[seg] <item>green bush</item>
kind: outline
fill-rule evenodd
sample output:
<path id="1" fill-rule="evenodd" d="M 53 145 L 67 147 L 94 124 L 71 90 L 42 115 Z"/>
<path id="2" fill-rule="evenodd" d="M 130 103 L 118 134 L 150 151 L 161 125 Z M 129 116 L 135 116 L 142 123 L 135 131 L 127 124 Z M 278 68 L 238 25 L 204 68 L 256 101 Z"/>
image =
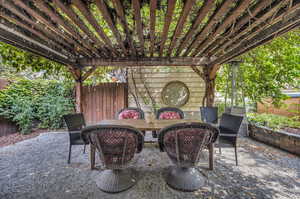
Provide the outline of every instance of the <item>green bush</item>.
<path id="1" fill-rule="evenodd" d="M 74 102 L 72 94 L 72 87 L 70 83 L 63 83 L 52 80 L 32 80 L 18 79 L 12 83 L 5 89 L 0 91 L 0 115 L 1 115 L 16 122 L 22 133 L 29 133 L 32 129 L 35 123 L 39 123 L 38 128 L 46 128 L 55 129 L 63 126 L 62 115 L 72 112 L 74 109 Z"/>
<path id="2" fill-rule="evenodd" d="M 295 117 L 291 118 L 283 116 L 271 114 L 267 114 L 249 113 L 248 115 L 248 119 L 249 121 L 262 126 L 266 126 L 273 129 L 280 129 L 286 127 L 296 128 L 300 128 L 300 123 L 299 118 Z"/>

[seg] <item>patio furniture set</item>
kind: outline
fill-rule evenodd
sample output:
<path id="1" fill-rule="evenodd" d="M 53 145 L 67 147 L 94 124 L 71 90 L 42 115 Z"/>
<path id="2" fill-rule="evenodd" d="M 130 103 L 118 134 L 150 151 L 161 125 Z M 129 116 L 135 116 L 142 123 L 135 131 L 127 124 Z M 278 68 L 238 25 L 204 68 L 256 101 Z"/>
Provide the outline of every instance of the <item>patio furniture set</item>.
<path id="1" fill-rule="evenodd" d="M 221 154 L 221 147 L 233 147 L 235 150 L 236 165 L 238 165 L 237 156 L 237 137 L 243 118 L 244 117 L 240 116 L 223 113 L 218 126 L 218 110 L 214 107 L 200 107 L 201 120 L 190 120 L 184 119 L 184 114 L 180 109 L 172 107 L 158 109 L 155 119 L 145 119 L 145 114 L 140 108 L 126 108 L 119 111 L 116 116 L 116 120 L 104 120 L 96 125 L 86 126 L 84 118 L 82 113 L 65 115 L 64 118 L 68 128 L 70 137 L 70 145 L 68 159 L 68 163 L 70 163 L 72 145 L 84 145 L 84 151 L 85 153 L 86 144 L 90 144 L 90 154 L 91 168 L 95 169 L 95 159 L 96 151 L 106 170 L 101 171 L 96 181 L 97 186 L 103 191 L 111 193 L 115 193 L 127 190 L 137 183 L 137 174 L 133 169 L 129 169 L 128 165 L 134 157 L 135 153 L 139 153 L 143 150 L 145 141 L 144 138 L 146 131 L 152 132 L 153 137 L 157 138 L 160 151 L 166 152 L 172 162 L 175 166 L 169 169 L 165 178 L 166 183 L 172 188 L 183 191 L 194 191 L 205 185 L 205 179 L 199 171 L 195 167 L 199 161 L 202 150 L 208 147 L 209 153 L 209 168 L 213 171 L 213 165 L 214 143 L 216 142 Z"/>

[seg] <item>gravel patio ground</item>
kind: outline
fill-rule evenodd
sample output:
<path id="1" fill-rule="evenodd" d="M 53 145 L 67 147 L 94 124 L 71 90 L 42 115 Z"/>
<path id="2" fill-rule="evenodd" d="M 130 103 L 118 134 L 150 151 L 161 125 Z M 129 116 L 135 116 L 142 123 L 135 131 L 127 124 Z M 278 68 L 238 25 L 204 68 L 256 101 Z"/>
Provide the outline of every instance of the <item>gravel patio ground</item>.
<path id="1" fill-rule="evenodd" d="M 83 146 L 74 146 L 71 165 L 67 165 L 68 143 L 68 133 L 44 133 L 37 137 L 8 146 L 0 148 L 0 199 L 75 199 L 79 198 L 94 199 L 154 199 L 208 198 L 247 199 L 300 199 L 300 158 L 290 154 L 265 145 L 246 138 L 240 139 L 239 156 L 240 167 L 235 166 L 233 149 L 223 149 L 221 156 L 216 149 L 215 160 L 215 168 L 213 172 L 207 170 L 207 151 L 203 155 L 203 160 L 199 165 L 198 169 L 209 178 L 209 184 L 200 190 L 192 193 L 175 191 L 167 186 L 163 179 L 166 169 L 172 165 L 165 153 L 160 153 L 154 144 L 147 144 L 142 153 L 137 155 L 132 165 L 139 173 L 139 180 L 136 186 L 129 190 L 118 194 L 108 194 L 99 190 L 94 181 L 99 171 L 89 169 L 89 162 L 88 153 L 82 154 Z M 100 170 L 104 169 L 99 164 Z"/>

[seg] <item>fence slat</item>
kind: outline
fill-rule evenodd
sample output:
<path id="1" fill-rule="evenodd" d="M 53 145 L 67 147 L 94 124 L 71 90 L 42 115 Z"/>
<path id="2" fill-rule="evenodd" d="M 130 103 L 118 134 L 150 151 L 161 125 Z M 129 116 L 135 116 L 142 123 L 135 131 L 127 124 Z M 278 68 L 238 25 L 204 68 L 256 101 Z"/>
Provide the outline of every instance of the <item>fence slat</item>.
<path id="1" fill-rule="evenodd" d="M 105 83 L 95 86 L 89 86 L 83 87 L 83 110 L 86 120 L 87 124 L 96 124 L 100 121 L 104 119 L 113 119 L 117 111 L 123 108 L 128 106 L 127 99 L 128 98 L 127 93 L 127 87 L 126 83 Z"/>

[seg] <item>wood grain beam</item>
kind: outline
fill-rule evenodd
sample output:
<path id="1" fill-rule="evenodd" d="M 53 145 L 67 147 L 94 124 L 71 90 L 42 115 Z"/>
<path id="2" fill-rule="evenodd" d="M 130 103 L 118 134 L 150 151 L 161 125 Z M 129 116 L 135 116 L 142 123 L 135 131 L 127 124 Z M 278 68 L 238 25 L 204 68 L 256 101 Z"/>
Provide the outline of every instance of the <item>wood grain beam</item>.
<path id="1" fill-rule="evenodd" d="M 213 29 L 213 28 L 224 16 L 228 12 L 234 1 L 230 0 L 227 0 L 223 2 L 220 8 L 216 10 L 216 11 L 213 15 L 209 20 L 209 21 L 201 31 L 196 37 L 188 48 L 184 53 L 183 56 L 188 56 L 188 55 L 199 43 L 203 42 L 203 41 L 206 37 Z"/>
<path id="2" fill-rule="evenodd" d="M 30 18 L 26 15 L 19 9 L 10 1 L 7 0 L 6 3 L 1 5 L 2 6 L 10 12 L 10 17 L 19 18 L 17 19 L 21 21 L 21 23 L 26 24 L 26 23 L 33 29 L 46 37 L 47 37 L 47 40 L 55 45 L 59 46 L 61 49 L 65 49 L 68 53 L 75 55 L 77 53 L 73 50 L 72 46 L 68 45 L 65 40 L 62 39 L 55 33 L 45 29 L 42 25 L 41 23 L 37 23 Z M 5 12 L 4 9 L 3 12 Z"/>
<path id="3" fill-rule="evenodd" d="M 3 9 L 0 9 L 0 17 L 1 17 L 6 20 L 19 27 L 19 29 L 27 30 L 26 31 L 27 32 L 31 33 L 30 34 L 29 36 L 34 40 L 44 45 L 46 45 L 50 48 L 64 55 L 68 56 L 72 55 L 70 53 L 65 51 L 63 46 L 58 45 L 54 42 L 48 38 L 46 36 L 29 25 L 27 24 L 19 18 L 18 18 L 10 13 L 11 14 L 6 13 Z M 2 24 L 4 23 L 2 20 Z M 21 31 L 24 32 L 25 32 L 25 31 Z"/>
<path id="4" fill-rule="evenodd" d="M 44 1 L 37 0 L 33 0 L 38 8 L 50 17 L 54 22 L 58 24 L 66 30 L 69 34 L 73 36 L 76 40 L 82 47 L 84 51 L 90 55 L 96 56 L 100 56 L 98 49 L 95 48 L 91 43 L 86 40 L 83 39 L 83 38 L 77 30 L 66 21 L 64 19 L 61 15 L 60 13 L 59 13 L 52 7 L 47 3 Z"/>
<path id="5" fill-rule="evenodd" d="M 124 54 L 124 55 L 128 55 L 128 53 L 127 49 L 126 49 L 121 36 L 118 30 L 113 21 L 109 12 L 106 4 L 104 0 L 96 0 L 95 2 L 97 7 L 101 13 L 104 19 L 110 28 L 114 35 L 116 39 Z"/>
<path id="6" fill-rule="evenodd" d="M 83 66 L 113 66 L 124 67 L 145 66 L 203 66 L 208 63 L 208 59 L 206 58 L 202 58 L 196 57 L 198 58 L 188 57 L 174 57 L 170 58 L 164 57 L 145 57 L 143 58 L 122 58 L 106 59 L 96 58 L 92 59 L 88 58 L 87 59 L 83 58 L 78 60 L 78 63 Z"/>
<path id="7" fill-rule="evenodd" d="M 263 0 L 265 1 L 260 1 L 253 7 L 249 9 L 245 15 L 238 20 L 236 24 L 235 24 L 229 29 L 220 37 L 213 42 L 208 48 L 204 50 L 202 54 L 205 56 L 206 55 L 208 56 L 212 54 L 212 50 L 213 51 L 223 44 L 231 37 L 239 31 L 245 24 L 249 23 L 249 21 L 256 17 L 257 14 L 263 10 L 273 2 L 273 0 Z"/>
<path id="8" fill-rule="evenodd" d="M 95 46 L 99 45 L 101 46 L 102 42 L 92 33 L 80 18 L 73 10 L 70 5 L 65 4 L 60 0 L 53 0 L 53 4 L 62 10 L 68 17 L 82 32 L 86 34 L 89 39 L 94 42 L 94 44 L 90 44 Z M 107 56 L 103 51 L 102 47 L 97 47 L 101 51 L 100 54 L 102 56 Z"/>
<path id="9" fill-rule="evenodd" d="M 115 55 L 118 56 L 119 54 L 113 46 L 112 42 L 111 41 L 107 36 L 100 25 L 98 23 L 96 19 L 89 9 L 86 5 L 86 4 L 81 1 L 83 0 L 73 0 L 72 2 L 81 13 L 93 27 L 96 31 L 99 36 L 104 42 L 107 46 L 110 51 Z M 104 45 L 101 41 L 101 44 L 99 45 Z"/>
<path id="10" fill-rule="evenodd" d="M 152 58 L 154 53 L 155 39 L 155 32 L 156 16 L 157 0 L 151 0 L 150 3 L 150 55 Z"/>
<path id="11" fill-rule="evenodd" d="M 176 2 L 176 0 L 168 0 L 167 13 L 166 13 L 164 25 L 163 30 L 161 37 L 160 48 L 159 55 L 162 56 L 163 54 L 165 43 L 167 39 L 168 34 L 170 25 L 172 20 L 173 15 Z"/>
<path id="12" fill-rule="evenodd" d="M 278 12 L 283 6 L 288 4 L 290 0 L 284 0 L 282 1 L 277 1 L 272 4 L 270 9 L 269 9 L 260 16 L 256 17 L 256 20 L 248 25 L 246 28 L 242 29 L 239 30 L 238 33 L 234 34 L 230 37 L 229 37 L 227 42 L 217 48 L 218 49 L 211 54 L 211 55 L 215 55 L 222 51 L 223 51 L 228 47 L 232 46 L 236 41 L 240 41 L 241 40 L 240 38 L 246 34 L 253 31 L 257 26 L 259 30 L 271 24 L 266 20 L 270 19 L 273 20 L 275 15 L 279 13 Z M 276 18 L 279 19 L 281 18 Z"/>
<path id="13" fill-rule="evenodd" d="M 5 43 L 12 45 L 16 47 L 35 54 L 46 58 L 62 64 L 73 64 L 77 66 L 80 66 L 74 62 L 76 61 L 73 61 L 62 55 L 60 55 L 60 53 L 48 48 L 48 47 L 38 43 L 33 40 L 25 35 L 21 33 L 16 31 L 16 27 L 12 28 L 8 27 L 1 23 L 0 26 L 0 40 Z"/>
<path id="14" fill-rule="evenodd" d="M 123 6 L 120 0 L 112 0 L 113 4 L 114 4 L 114 8 L 115 8 L 119 19 L 120 19 L 121 24 L 125 32 L 126 36 L 126 40 L 128 41 L 129 47 L 130 48 L 132 53 L 130 54 L 133 56 L 137 55 L 137 52 L 134 46 L 133 41 L 130 30 L 129 29 L 126 18 Z"/>
<path id="15" fill-rule="evenodd" d="M 134 12 L 134 16 L 135 20 L 136 30 L 138 34 L 138 37 L 140 42 L 141 54 L 144 55 L 144 38 L 142 22 L 140 8 L 141 4 L 140 6 L 140 0 L 132 0 L 132 5 Z"/>
<path id="16" fill-rule="evenodd" d="M 299 27 L 300 19 L 300 9 L 299 9 L 294 12 L 286 14 L 284 18 L 284 19 L 280 21 L 261 31 L 254 37 L 249 40 L 245 40 L 237 47 L 228 52 L 224 55 L 218 58 L 212 62 L 212 64 L 216 64 L 223 63 L 232 59 L 239 55 L 243 52 L 244 53 L 251 49 L 258 46 L 258 44 L 263 44 L 286 32 L 292 29 Z"/>
<path id="17" fill-rule="evenodd" d="M 56 24 L 53 23 L 47 19 L 39 13 L 34 9 L 29 6 L 28 4 L 23 1 L 19 0 L 14 0 L 13 2 L 18 6 L 23 9 L 29 14 L 36 19 L 36 22 L 39 23 L 41 22 L 46 25 L 46 27 L 52 30 L 57 33 L 61 37 L 67 40 L 73 47 L 76 52 L 85 56 L 86 56 L 90 55 L 88 54 L 82 49 L 81 44 L 80 44 L 71 37 L 68 33 L 61 31 L 62 30 L 58 28 Z"/>
<path id="18" fill-rule="evenodd" d="M 192 37 L 195 33 L 203 20 L 207 15 L 211 9 L 212 9 L 215 2 L 215 0 L 206 0 L 203 5 L 198 12 L 198 14 L 195 21 L 194 22 L 192 26 L 189 30 L 185 36 L 182 40 L 176 52 L 175 56 L 179 56 L 184 48 L 186 47 L 188 43 L 192 38 Z"/>
<path id="19" fill-rule="evenodd" d="M 193 6 L 195 2 L 195 0 L 187 0 L 185 3 L 184 7 L 182 11 L 179 19 L 172 37 L 171 42 L 168 49 L 167 56 L 171 56 L 172 52 L 174 49 L 176 45 L 176 43 L 182 32 L 184 28 L 184 24 L 185 24 L 187 18 L 191 11 L 191 9 Z"/>
<path id="20" fill-rule="evenodd" d="M 210 43 L 216 40 L 220 35 L 222 33 L 226 30 L 226 28 L 233 24 L 240 15 L 245 12 L 245 11 L 250 5 L 252 1 L 253 0 L 242 0 L 236 7 L 223 21 L 212 34 L 209 34 L 207 38 L 195 49 L 191 55 L 192 57 L 197 56 L 197 55 L 202 53 Z"/>

